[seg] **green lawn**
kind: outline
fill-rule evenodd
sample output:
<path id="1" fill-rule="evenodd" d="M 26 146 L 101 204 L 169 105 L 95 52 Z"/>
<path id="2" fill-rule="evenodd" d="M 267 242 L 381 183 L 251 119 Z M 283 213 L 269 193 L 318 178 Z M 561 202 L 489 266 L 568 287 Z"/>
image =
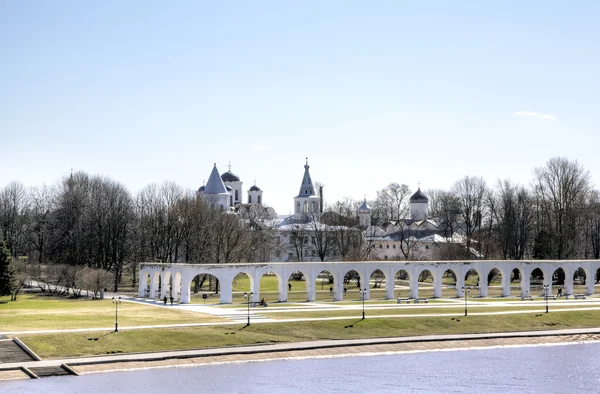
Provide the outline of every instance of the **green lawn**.
<path id="1" fill-rule="evenodd" d="M 68 298 L 26 294 L 19 297 L 17 301 L 10 302 L 4 297 L 0 299 L 0 331 L 18 331 L 56 329 L 96 328 L 115 326 L 115 305 L 109 300 L 70 299 Z M 119 326 L 132 326 L 211 322 L 224 321 L 219 318 L 204 314 L 146 305 L 124 302 L 119 305 Z"/>
<path id="2" fill-rule="evenodd" d="M 496 316 L 440 317 L 422 317 L 395 319 L 367 319 L 361 322 L 355 319 L 312 322 L 257 324 L 245 328 L 241 325 L 237 326 L 218 326 L 172 329 L 151 329 L 100 333 L 72 333 L 28 335 L 20 335 L 22 340 L 43 358 L 49 358 L 172 350 L 207 348 L 242 345 L 316 340 L 323 339 L 344 339 L 441 334 L 501 332 L 593 327 L 597 327 L 600 320 L 600 311 L 579 311 L 543 314 L 525 314 Z"/>

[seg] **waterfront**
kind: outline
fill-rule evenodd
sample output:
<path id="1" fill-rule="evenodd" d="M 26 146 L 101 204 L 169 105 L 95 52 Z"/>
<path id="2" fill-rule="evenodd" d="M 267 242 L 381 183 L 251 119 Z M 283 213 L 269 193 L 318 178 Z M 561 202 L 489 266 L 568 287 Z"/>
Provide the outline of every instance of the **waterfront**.
<path id="1" fill-rule="evenodd" d="M 104 393 L 162 393 L 174 390 L 188 392 L 202 391 L 236 393 L 301 393 L 309 389 L 340 393 L 361 390 L 377 391 L 378 393 L 465 392 L 513 393 L 597 391 L 600 381 L 596 373 L 600 366 L 600 343 L 579 344 L 426 352 L 337 358 L 326 358 L 212 365 L 199 367 L 158 369 L 87 375 L 79 377 L 61 377 L 30 381 L 0 382 L 0 391 L 8 393 L 26 393 L 37 391 L 51 394 L 69 392 Z"/>

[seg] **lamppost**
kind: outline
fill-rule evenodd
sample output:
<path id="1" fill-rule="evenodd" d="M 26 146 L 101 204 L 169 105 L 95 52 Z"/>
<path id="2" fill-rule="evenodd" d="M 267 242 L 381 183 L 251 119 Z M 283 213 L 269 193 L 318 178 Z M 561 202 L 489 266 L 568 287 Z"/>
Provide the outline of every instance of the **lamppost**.
<path id="1" fill-rule="evenodd" d="M 465 303 L 465 312 L 464 316 L 467 316 L 468 314 L 468 295 L 470 292 L 470 288 L 468 287 L 462 287 L 463 293 L 464 291 Z"/>
<path id="2" fill-rule="evenodd" d="M 244 298 L 247 299 L 247 325 L 245 326 L 250 326 L 250 308 L 249 310 L 250 305 L 250 301 L 253 295 L 253 292 L 250 292 L 249 297 L 247 292 L 244 292 Z"/>
<path id="3" fill-rule="evenodd" d="M 122 297 L 120 296 L 116 296 L 112 297 L 112 303 L 116 304 L 115 305 L 115 328 L 114 332 L 118 332 L 118 306 L 122 301 Z"/>
<path id="4" fill-rule="evenodd" d="M 367 289 L 362 289 L 364 290 L 360 290 L 360 292 L 362 300 L 362 320 L 366 319 L 365 318 L 365 300 Z"/>
<path id="5" fill-rule="evenodd" d="M 549 311 L 548 300 L 548 294 L 550 287 L 549 285 L 543 285 L 544 295 L 545 300 L 546 304 L 546 313 L 550 312 Z"/>

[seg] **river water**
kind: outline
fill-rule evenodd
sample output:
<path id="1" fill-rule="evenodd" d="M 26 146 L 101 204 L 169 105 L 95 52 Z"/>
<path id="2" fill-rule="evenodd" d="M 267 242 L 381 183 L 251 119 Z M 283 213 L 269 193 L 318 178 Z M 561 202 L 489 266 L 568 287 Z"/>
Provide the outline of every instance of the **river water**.
<path id="1" fill-rule="evenodd" d="M 460 393 L 600 393 L 600 343 L 445 351 L 337 358 L 327 358 L 213 365 L 187 368 L 170 368 L 88 375 L 77 377 L 62 377 L 0 383 L 0 393 L 120 393 L 124 394 L 143 393 L 304 393 L 310 392 L 325 393 Z"/>

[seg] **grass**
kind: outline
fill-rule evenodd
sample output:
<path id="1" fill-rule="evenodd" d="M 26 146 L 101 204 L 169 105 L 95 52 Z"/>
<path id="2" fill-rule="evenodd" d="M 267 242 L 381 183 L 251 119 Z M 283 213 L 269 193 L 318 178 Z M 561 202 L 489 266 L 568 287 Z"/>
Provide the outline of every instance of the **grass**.
<path id="1" fill-rule="evenodd" d="M 100 335 L 96 333 L 72 333 L 25 335 L 19 337 L 43 358 L 71 357 L 123 353 L 149 352 L 220 347 L 329 339 L 346 339 L 409 336 L 418 335 L 476 333 L 596 327 L 600 318 L 600 311 L 575 311 L 562 313 L 475 316 L 461 317 L 425 317 L 397 319 L 367 319 L 361 322 L 355 319 L 312 322 L 257 324 L 245 328 L 241 326 L 217 326 L 171 329 L 149 329 L 125 331 Z"/>
<path id="2" fill-rule="evenodd" d="M 431 308 L 419 308 L 399 306 L 398 308 L 378 309 L 365 309 L 366 316 L 418 315 L 437 314 L 462 314 L 464 311 L 464 305 L 458 304 L 441 307 Z M 307 311 L 297 310 L 286 312 L 276 312 L 260 311 L 263 315 L 272 319 L 280 320 L 302 318 L 354 317 L 361 315 L 362 309 L 358 308 L 350 310 L 346 309 L 323 311 Z M 490 307 L 479 305 L 469 305 L 469 313 L 517 312 L 532 312 L 545 310 L 545 305 L 530 305 L 496 306 Z M 550 311 L 558 311 L 562 309 L 579 308 L 587 308 L 583 305 L 550 305 Z M 591 305 L 590 308 L 597 308 L 597 305 Z"/>
<path id="3" fill-rule="evenodd" d="M 19 331 L 57 329 L 98 328 L 115 326 L 115 305 L 109 300 L 72 299 L 34 294 L 25 294 L 20 296 L 17 301 L 4 303 L 0 303 L 0 331 Z M 132 303 L 124 302 L 119 305 L 119 326 L 132 326 L 211 322 L 224 321 L 220 318 L 199 313 Z M 0 302 L 7 300 L 3 297 Z"/>

